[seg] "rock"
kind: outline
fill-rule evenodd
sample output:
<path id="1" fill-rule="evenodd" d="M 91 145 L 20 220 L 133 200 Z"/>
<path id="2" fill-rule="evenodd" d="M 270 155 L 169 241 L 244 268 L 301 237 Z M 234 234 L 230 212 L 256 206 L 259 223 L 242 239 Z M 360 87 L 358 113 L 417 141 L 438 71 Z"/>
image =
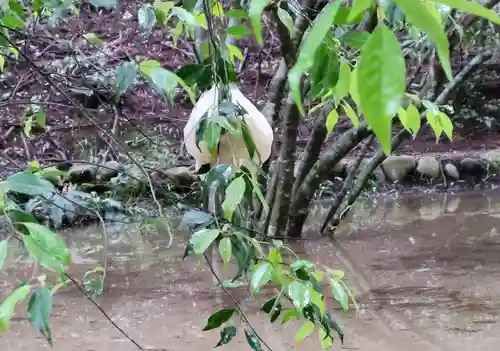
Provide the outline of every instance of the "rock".
<path id="1" fill-rule="evenodd" d="M 482 163 L 477 159 L 467 158 L 463 158 L 460 163 L 460 167 L 462 171 L 472 175 L 481 175 L 484 173 L 485 169 Z"/>
<path id="2" fill-rule="evenodd" d="M 388 179 L 389 178 L 392 182 L 400 181 L 412 170 L 417 166 L 417 161 L 415 157 L 406 155 L 400 155 L 398 156 L 389 156 L 382 164 L 382 169 Z"/>
<path id="3" fill-rule="evenodd" d="M 445 202 L 445 212 L 448 213 L 454 213 L 459 208 L 460 202 L 460 197 L 452 197 L 449 199 Z"/>
<path id="4" fill-rule="evenodd" d="M 498 150 L 493 150 L 489 151 L 484 154 L 481 155 L 481 158 L 485 160 L 489 165 L 496 169 L 500 169 L 500 149 L 496 149 Z"/>
<path id="5" fill-rule="evenodd" d="M 67 176 L 67 180 L 72 183 L 79 184 L 94 181 L 96 174 L 96 169 L 94 165 L 88 164 L 76 164 L 71 167 L 68 172 Z"/>
<path id="6" fill-rule="evenodd" d="M 453 179 L 458 180 L 460 176 L 459 172 L 456 166 L 450 163 L 449 163 L 444 166 L 444 172 L 446 176 Z"/>
<path id="7" fill-rule="evenodd" d="M 188 187 L 192 185 L 198 178 L 190 168 L 183 166 L 178 167 L 174 167 L 169 169 L 165 171 L 165 174 L 169 179 L 175 186 L 184 187 Z"/>
<path id="8" fill-rule="evenodd" d="M 440 175 L 440 164 L 438 160 L 434 157 L 430 156 L 424 156 L 418 160 L 417 168 L 417 172 L 422 175 L 425 176 L 432 178 L 438 178 Z"/>
<path id="9" fill-rule="evenodd" d="M 107 181 L 108 181 L 112 178 L 117 176 L 119 172 L 124 170 L 124 165 L 116 161 L 112 160 L 107 162 L 103 165 L 105 167 L 100 167 L 98 176 L 100 180 Z"/>

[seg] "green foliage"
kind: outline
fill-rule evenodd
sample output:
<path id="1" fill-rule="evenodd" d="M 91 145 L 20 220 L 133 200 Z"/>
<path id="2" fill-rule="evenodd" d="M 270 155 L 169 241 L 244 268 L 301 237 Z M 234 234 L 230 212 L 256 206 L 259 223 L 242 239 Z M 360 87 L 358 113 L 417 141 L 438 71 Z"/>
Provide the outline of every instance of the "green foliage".
<path id="1" fill-rule="evenodd" d="M 290 70 L 288 74 L 288 81 L 296 103 L 302 115 L 305 113 L 302 103 L 300 88 L 301 77 L 304 72 L 312 67 L 314 63 L 314 56 L 331 26 L 333 18 L 339 9 L 341 2 L 340 0 L 336 0 L 327 6 L 321 13 L 318 18 L 312 26 L 309 32 L 301 45 L 296 63 Z"/>
<path id="2" fill-rule="evenodd" d="M 250 346 L 252 350 L 257 351 L 261 351 L 262 349 L 261 343 L 260 342 L 257 336 L 253 330 L 248 330 L 250 329 L 245 328 L 245 334 L 248 345 Z"/>
<path id="3" fill-rule="evenodd" d="M 392 124 L 392 119 L 400 107 L 405 90 L 405 65 L 400 46 L 394 34 L 384 24 L 379 24 L 363 48 L 361 52 L 357 75 L 360 107 L 366 120 L 370 125 L 384 148 L 385 153 L 389 154 L 391 150 Z"/>
<path id="4" fill-rule="evenodd" d="M 51 332 L 49 326 L 49 318 L 52 308 L 52 293 L 47 287 L 41 287 L 34 291 L 29 301 L 28 306 L 28 315 L 31 322 L 33 328 L 38 329 L 50 345 L 52 345 L 52 341 Z"/>
<path id="5" fill-rule="evenodd" d="M 326 119 L 327 132 L 332 133 L 342 111 L 357 127 L 362 119 L 372 129 L 387 153 L 391 151 L 392 126 L 395 115 L 406 130 L 416 136 L 424 122 L 431 126 L 438 140 L 443 134 L 452 139 L 453 123 L 440 106 L 425 100 L 402 106 L 406 83 L 404 53 L 394 31 L 400 31 L 419 39 L 430 39 L 428 48 L 435 47 L 448 80 L 453 78 L 450 61 L 450 46 L 445 28 L 448 12 L 441 12 L 436 5 L 443 4 L 463 12 L 480 16 L 500 25 L 499 15 L 470 0 L 396 0 L 385 2 L 370 0 L 354 0 L 349 7 L 343 1 L 337 0 L 326 5 L 311 25 L 300 45 L 297 59 L 287 76 L 290 90 L 301 114 L 312 113 L 314 108 L 333 106 Z M 188 227 L 193 233 L 186 248 L 185 257 L 192 253 L 200 258 L 215 244 L 225 265 L 234 257 L 238 270 L 233 278 L 218 284 L 226 289 L 247 286 L 252 295 L 257 296 L 266 288 L 276 292 L 261 307 L 272 323 L 299 320 L 301 324 L 295 339 L 299 343 L 316 331 L 322 348 L 328 349 L 336 337 L 344 341 L 343 331 L 329 312 L 324 290 L 328 289 L 343 311 L 348 311 L 351 304 L 358 308 L 344 280 L 343 271 L 317 267 L 314 263 L 297 258 L 291 262 L 282 255 L 283 250 L 292 251 L 281 242 L 269 240 L 261 233 L 244 230 L 243 223 L 257 201 L 267 214 L 270 210 L 262 192 L 259 168 L 250 163 L 236 167 L 219 164 L 206 174 L 203 183 L 203 195 L 207 195 L 211 187 L 218 187 L 224 192 L 223 219 L 199 210 L 185 212 L 180 227 Z M 6 259 L 9 241 L 16 239 L 22 240 L 29 254 L 45 269 L 58 273 L 63 277 L 67 270 L 71 257 L 60 235 L 39 222 L 33 211 L 41 207 L 55 219 L 51 222 L 55 227 L 63 222 L 63 211 L 82 204 L 97 211 L 104 206 L 120 206 L 77 191 L 67 192 L 64 199 L 52 183 L 63 175 L 56 169 L 41 169 L 35 162 L 26 169 L 7 178 L 0 187 L 0 211 L 8 218 L 13 230 L 8 239 L 0 241 L 0 271 Z M 206 90 L 216 81 L 237 81 L 234 60 L 245 61 L 239 46 L 219 42 L 215 45 L 207 42 L 201 44 L 201 62 L 186 64 L 174 73 L 164 68 L 160 62 L 153 60 L 123 62 L 116 67 L 114 87 L 117 99 L 128 93 L 142 79 L 171 104 L 181 87 L 194 105 L 196 89 Z M 168 32 L 176 42 L 181 35 L 192 41 L 196 29 L 207 30 L 211 15 L 226 24 L 226 18 L 250 20 L 257 43 L 263 45 L 262 15 L 267 8 L 277 11 L 278 20 L 292 33 L 294 18 L 281 4 L 265 0 L 250 0 L 247 9 L 224 9 L 220 2 L 214 0 L 210 16 L 194 8 L 196 4 L 156 1 L 151 4 L 141 4 L 137 14 L 140 34 L 145 38 L 158 28 Z M 13 0 L 3 2 L 0 17 L 0 71 L 7 69 L 10 57 L 18 58 L 18 51 L 5 38 L 10 40 L 12 32 L 27 30 L 46 20 L 53 27 L 65 16 L 77 13 L 75 5 L 69 1 L 44 2 L 39 0 L 28 3 Z M 52 341 L 49 325 L 53 294 L 42 278 L 36 277 L 15 288 L 0 305 L 0 334 L 6 331 L 17 304 L 24 302 L 33 290 L 28 305 L 28 313 L 32 326 L 40 332 L 50 345 Z M 215 158 L 220 137 L 225 133 L 242 136 L 251 157 L 258 151 L 246 124 L 240 117 L 246 112 L 226 99 L 221 101 L 215 114 L 204 117 L 196 133 L 196 145 L 204 140 Z M 220 339 L 216 347 L 228 344 L 238 332 L 230 323 L 233 317 L 241 313 L 241 309 L 223 309 L 210 316 L 203 330 L 220 329 Z M 35 127 L 46 129 L 46 110 L 32 103 L 23 114 L 23 133 L 30 138 Z M 97 267 L 83 276 L 85 290 L 94 296 L 103 291 L 105 268 Z M 376 10 L 380 21 L 372 33 L 356 31 L 356 27 L 369 10 Z M 223 33 L 238 39 L 250 35 L 250 29 L 241 23 L 223 29 Z M 245 326 L 244 331 L 249 348 L 261 351 L 261 341 L 250 326 Z M 93 7 L 115 9 L 119 3 L 115 0 L 90 0 Z M 93 33 L 85 33 L 84 38 L 96 47 L 105 44 Z M 310 79 L 311 87 L 304 100 L 301 89 L 302 78 Z M 310 98 L 315 106 L 307 111 L 303 101 Z M 29 197 L 24 207 L 18 204 Z M 65 285 L 62 279 L 55 287 Z"/>
<path id="6" fill-rule="evenodd" d="M 205 327 L 204 326 L 203 331 L 208 331 L 219 327 L 230 320 L 233 315 L 235 311 L 234 309 L 223 309 L 216 312 L 210 316 Z"/>
<path id="7" fill-rule="evenodd" d="M 116 96 L 119 97 L 125 93 L 126 93 L 128 89 L 132 87 L 135 81 L 137 74 L 137 65 L 133 62 L 123 62 L 116 70 Z"/>
<path id="8" fill-rule="evenodd" d="M 259 45 L 263 45 L 262 31 L 261 24 L 261 17 L 264 10 L 270 3 L 270 0 L 251 0 L 249 4 L 248 14 L 254 29 L 254 33 L 257 41 Z"/>
<path id="9" fill-rule="evenodd" d="M 44 267 L 50 270 L 59 273 L 65 273 L 70 261 L 70 255 L 65 246 L 63 239 L 57 234 L 53 232 L 46 227 L 37 223 L 29 222 L 21 224 L 28 230 L 28 234 L 23 235 L 24 244 L 28 252 Z"/>
<path id="10" fill-rule="evenodd" d="M 216 346 L 214 347 L 218 347 L 229 343 L 236 335 L 237 331 L 236 327 L 232 326 L 228 326 L 221 329 L 220 334 L 220 339 Z"/>
<path id="11" fill-rule="evenodd" d="M 31 289 L 30 285 L 23 283 L 15 288 L 4 300 L 0 305 L 0 336 L 4 334 L 7 330 L 11 319 L 14 313 L 14 310 L 17 304 L 23 302 L 27 297 Z"/>

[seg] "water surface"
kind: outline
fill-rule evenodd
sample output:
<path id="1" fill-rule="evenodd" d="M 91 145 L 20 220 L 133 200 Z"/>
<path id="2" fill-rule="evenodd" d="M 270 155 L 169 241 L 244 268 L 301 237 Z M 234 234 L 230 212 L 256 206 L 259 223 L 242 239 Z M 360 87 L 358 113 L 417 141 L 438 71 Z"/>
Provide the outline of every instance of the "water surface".
<path id="1" fill-rule="evenodd" d="M 500 240 L 497 228 L 500 221 L 500 192 L 477 193 L 403 198 L 380 198 L 360 202 L 353 213 L 339 228 L 338 241 L 334 243 L 326 239 L 290 244 L 299 255 L 317 263 L 346 270 L 349 285 L 358 297 L 360 314 L 342 313 L 337 309 L 332 312 L 344 329 L 346 336 L 345 345 L 336 343 L 332 349 L 367 350 L 497 350 L 500 339 Z M 209 350 L 218 342 L 218 331 L 206 332 L 201 331 L 211 313 L 223 307 L 231 307 L 231 300 L 213 286 L 213 279 L 208 268 L 193 258 L 183 262 L 181 258 L 186 240 L 184 233 L 176 233 L 173 248 L 165 248 L 169 238 L 163 233 L 155 233 L 135 225 L 107 227 L 111 242 L 108 259 L 109 269 L 105 290 L 96 300 L 121 328 L 144 347 L 153 350 Z M 55 351 L 136 350 L 75 287 L 71 287 L 56 294 L 51 322 Z M 271 325 L 256 306 L 248 306 L 247 311 L 250 321 L 273 350 L 320 350 L 317 335 L 313 335 L 300 344 L 295 343 L 294 336 L 301 324 Z M 71 268 L 71 274 L 79 280 L 87 270 L 102 264 L 102 255 L 96 246 L 102 244 L 102 232 L 97 226 L 63 233 L 75 263 Z M 6 336 L 0 339 L 0 350 L 40 350 L 49 348 L 39 334 L 29 326 L 24 310 L 19 310 Z M 32 274 L 29 260 L 13 248 L 10 252 L 6 275 L 0 275 L 0 298 L 14 285 Z M 310 212 L 308 238 L 314 238 L 327 209 L 328 201 L 323 201 Z M 241 328 L 234 341 L 220 349 L 248 350 Z M 338 306 L 329 298 L 327 305 L 331 308 Z M 223 272 L 219 261 L 216 268 Z"/>

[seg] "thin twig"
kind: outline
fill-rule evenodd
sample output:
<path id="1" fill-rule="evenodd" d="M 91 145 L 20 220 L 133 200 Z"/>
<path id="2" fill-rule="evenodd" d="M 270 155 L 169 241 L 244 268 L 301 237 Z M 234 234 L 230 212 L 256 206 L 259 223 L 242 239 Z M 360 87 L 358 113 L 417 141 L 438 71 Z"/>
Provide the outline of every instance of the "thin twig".
<path id="1" fill-rule="evenodd" d="M 218 276 L 213 267 L 206 253 L 204 253 L 205 260 L 207 261 L 207 264 L 212 273 L 224 291 L 230 298 L 239 312 L 241 317 L 243 320 L 248 326 L 252 331 L 254 334 L 269 351 L 273 351 L 272 350 L 269 346 L 262 338 L 253 327 L 246 316 L 244 312 L 241 308 L 236 300 L 229 291 L 225 288 L 223 283 Z"/>

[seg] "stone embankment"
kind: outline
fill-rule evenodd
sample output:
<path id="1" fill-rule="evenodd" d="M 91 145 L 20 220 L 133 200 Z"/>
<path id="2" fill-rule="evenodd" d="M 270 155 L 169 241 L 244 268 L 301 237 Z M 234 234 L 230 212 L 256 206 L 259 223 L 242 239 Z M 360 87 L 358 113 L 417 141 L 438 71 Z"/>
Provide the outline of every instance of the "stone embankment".
<path id="1" fill-rule="evenodd" d="M 375 171 L 372 177 L 373 181 L 379 184 L 384 183 L 404 183 L 418 185 L 429 184 L 450 183 L 465 182 L 475 184 L 487 182 L 500 176 L 500 149 L 486 151 L 482 153 L 451 153 L 428 155 L 393 155 L 388 157 Z M 354 163 L 355 159 L 345 159 L 334 168 L 332 175 L 341 178 L 345 177 Z M 368 158 L 362 162 L 369 162 Z"/>

